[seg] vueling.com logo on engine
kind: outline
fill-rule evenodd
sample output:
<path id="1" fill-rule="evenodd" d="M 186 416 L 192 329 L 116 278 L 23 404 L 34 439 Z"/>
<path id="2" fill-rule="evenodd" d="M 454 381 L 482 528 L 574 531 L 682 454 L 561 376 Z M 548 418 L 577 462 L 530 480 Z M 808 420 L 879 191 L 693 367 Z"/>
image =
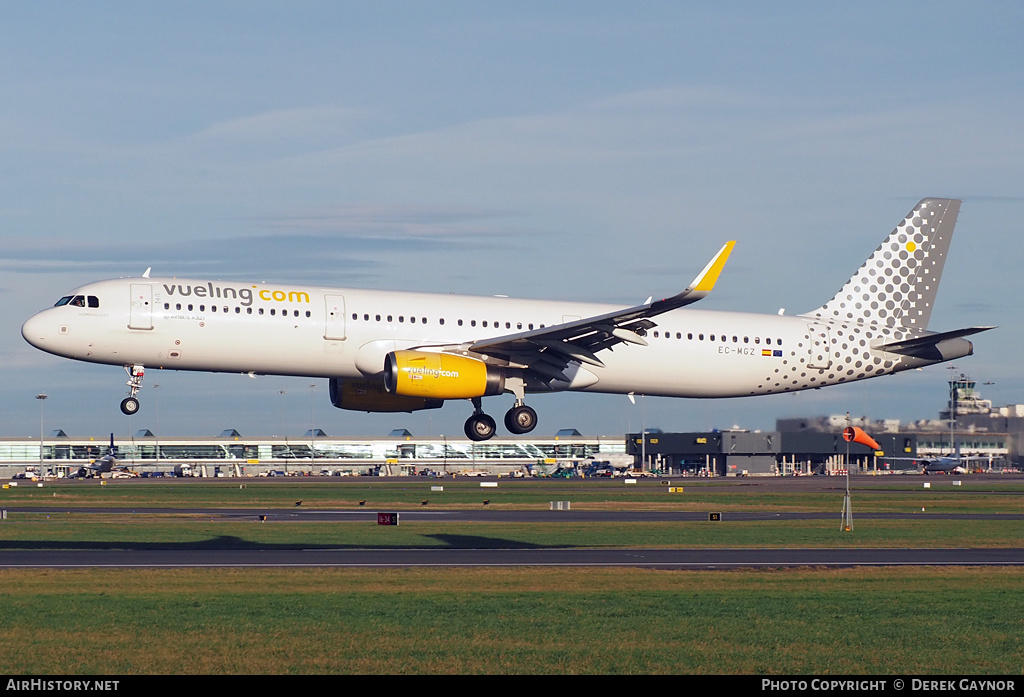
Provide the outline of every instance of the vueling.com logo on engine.
<path id="1" fill-rule="evenodd" d="M 419 366 L 408 366 L 403 369 L 411 379 L 421 379 L 425 376 L 435 378 L 459 378 L 459 372 Z"/>

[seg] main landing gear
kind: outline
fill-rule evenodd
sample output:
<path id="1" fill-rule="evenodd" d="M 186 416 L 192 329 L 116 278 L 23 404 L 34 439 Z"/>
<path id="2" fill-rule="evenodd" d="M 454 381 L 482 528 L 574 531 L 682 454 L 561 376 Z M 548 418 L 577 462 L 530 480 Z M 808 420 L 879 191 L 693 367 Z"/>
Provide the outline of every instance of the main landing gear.
<path id="1" fill-rule="evenodd" d="M 123 414 L 131 416 L 138 412 L 140 405 L 137 395 L 142 386 L 145 371 L 143 365 L 127 365 L 123 368 L 129 376 L 130 380 L 126 383 L 130 390 L 130 396 L 121 401 L 120 408 Z"/>
<path id="2" fill-rule="evenodd" d="M 482 411 L 481 398 L 473 398 L 472 402 L 474 406 L 474 414 L 466 421 L 464 429 L 467 437 L 474 441 L 483 441 L 492 438 L 496 432 L 496 424 L 494 419 Z M 515 405 L 504 415 L 504 423 L 507 430 L 511 433 L 519 435 L 531 432 L 536 426 L 538 422 L 538 416 L 535 410 L 524 404 L 521 399 L 517 399 Z"/>

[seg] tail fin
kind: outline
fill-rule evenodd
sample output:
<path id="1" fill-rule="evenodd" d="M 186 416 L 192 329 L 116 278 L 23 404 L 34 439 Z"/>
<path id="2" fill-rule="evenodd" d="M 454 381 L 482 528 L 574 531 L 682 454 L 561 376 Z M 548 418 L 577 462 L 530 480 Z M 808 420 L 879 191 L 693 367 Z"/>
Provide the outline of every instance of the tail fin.
<path id="1" fill-rule="evenodd" d="M 928 324 L 961 202 L 954 199 L 927 198 L 920 201 L 836 295 L 819 309 L 806 314 L 823 320 L 877 324 L 909 330 L 924 331 Z"/>

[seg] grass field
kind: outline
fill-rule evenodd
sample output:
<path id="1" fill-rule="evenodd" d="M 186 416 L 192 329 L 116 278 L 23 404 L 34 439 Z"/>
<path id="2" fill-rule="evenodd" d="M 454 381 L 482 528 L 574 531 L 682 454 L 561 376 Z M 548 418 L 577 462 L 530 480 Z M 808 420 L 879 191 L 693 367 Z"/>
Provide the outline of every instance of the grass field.
<path id="1" fill-rule="evenodd" d="M 821 569 L 707 572 L 618 569 L 486 569 L 292 570 L 0 570 L 5 615 L 0 627 L 0 670 L 9 674 L 465 674 L 890 674 L 1021 674 L 1024 670 L 1024 573 L 1008 568 Z M 854 493 L 855 530 L 839 531 L 840 492 L 768 490 L 755 486 L 687 485 L 684 495 L 670 494 L 655 481 L 634 487 L 574 486 L 575 482 L 505 484 L 486 493 L 493 507 L 546 509 L 548 500 L 572 499 L 574 508 L 637 510 L 823 511 L 836 514 L 827 520 L 637 523 L 405 523 L 396 528 L 379 527 L 369 520 L 334 523 L 241 521 L 211 514 L 175 515 L 92 514 L 77 510 L 90 506 L 284 508 L 301 499 L 304 507 L 415 507 L 429 494 L 431 507 L 482 507 L 480 483 L 443 481 L 444 493 L 429 492 L 430 481 L 340 483 L 254 482 L 245 486 L 217 482 L 84 484 L 10 489 L 0 492 L 0 507 L 46 507 L 48 514 L 13 511 L 0 526 L 0 550 L 25 549 L 255 548 L 275 546 L 426 547 L 467 545 L 501 547 L 770 547 L 1020 547 L 1021 520 L 858 520 L 857 512 L 1021 513 L 1024 493 L 1016 484 L 921 487 L 920 481 L 889 483 Z"/>
<path id="2" fill-rule="evenodd" d="M 462 674 L 466 673 L 539 674 L 985 674 L 1018 675 L 1024 670 L 1024 576 L 1011 569 L 884 569 L 688 572 L 625 569 L 561 570 L 409 570 L 232 570 L 3 572 L 5 604 L 0 669 L 9 674 Z"/>
<path id="3" fill-rule="evenodd" d="M 12 514 L 0 528 L 0 550 L 27 549 L 152 549 L 189 547 L 203 549 L 254 549 L 262 547 L 407 548 L 467 547 L 479 548 L 596 547 L 811 547 L 815 548 L 882 547 L 952 548 L 1021 547 L 1021 520 L 978 520 L 967 523 L 956 520 L 856 520 L 852 533 L 839 530 L 839 513 L 831 520 L 744 522 L 725 519 L 722 523 L 694 522 L 569 522 L 565 523 L 403 522 L 399 527 L 381 527 L 370 519 L 352 522 L 244 522 L 202 515 L 163 516 L 63 513 L 48 514 Z"/>

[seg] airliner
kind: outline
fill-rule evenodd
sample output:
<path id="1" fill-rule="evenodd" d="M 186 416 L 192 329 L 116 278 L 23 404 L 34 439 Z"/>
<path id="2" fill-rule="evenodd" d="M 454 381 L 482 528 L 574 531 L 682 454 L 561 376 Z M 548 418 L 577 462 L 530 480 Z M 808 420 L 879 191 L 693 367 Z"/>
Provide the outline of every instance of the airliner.
<path id="1" fill-rule="evenodd" d="M 698 398 L 717 398 L 775 394 L 826 387 L 940 363 L 973 354 L 973 344 L 964 337 L 993 328 L 986 325 L 936 333 L 927 328 L 961 201 L 929 197 L 919 202 L 830 301 L 806 313 L 768 315 L 687 308 L 711 292 L 735 244 L 727 241 L 685 290 L 673 296 L 628 307 L 601 304 L 173 278 L 136 277 L 102 281 L 79 287 L 24 322 L 21 333 L 30 344 L 52 354 L 81 361 L 122 366 L 128 375 L 128 396 L 120 403 L 123 414 L 136 414 L 146 368 L 327 378 L 334 407 L 367 412 L 409 412 L 440 407 L 446 400 L 468 400 L 474 409 L 464 425 L 468 438 L 482 442 L 496 434 L 496 421 L 483 411 L 482 398 L 507 394 L 514 400 L 503 421 L 511 434 L 526 434 L 536 427 L 539 415 L 525 403 L 527 394 L 576 391 Z"/>

